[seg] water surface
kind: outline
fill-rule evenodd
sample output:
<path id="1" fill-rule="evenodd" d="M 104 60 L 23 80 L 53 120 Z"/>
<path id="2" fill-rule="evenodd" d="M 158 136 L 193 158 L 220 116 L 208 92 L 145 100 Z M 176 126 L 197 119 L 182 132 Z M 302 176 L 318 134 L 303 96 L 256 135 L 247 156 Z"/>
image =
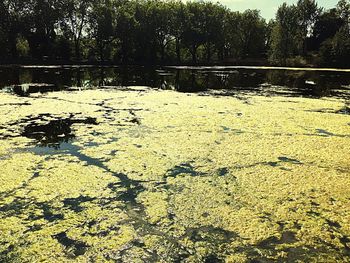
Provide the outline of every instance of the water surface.
<path id="1" fill-rule="evenodd" d="M 350 73 L 334 71 L 303 71 L 225 68 L 120 68 L 41 67 L 37 68 L 0 68 L 0 117 L 0 262 L 52 262 L 53 258 L 58 262 L 305 262 L 350 262 L 350 132 L 349 95 Z"/>
<path id="2" fill-rule="evenodd" d="M 227 91 L 231 94 L 252 93 L 271 95 L 315 97 L 343 97 L 349 99 L 350 72 L 334 71 L 289 70 L 279 69 L 267 69 L 224 67 L 172 67 L 158 68 L 136 67 L 102 67 L 98 68 L 90 67 L 83 67 L 67 66 L 50 68 L 20 67 L 12 67 L 0 68 L 0 88 L 11 89 L 19 95 L 26 95 L 32 92 L 45 92 L 78 88 L 86 89 L 99 87 L 106 88 L 112 88 L 134 86 L 146 86 L 151 88 L 170 89 L 183 92 L 195 92 L 213 90 L 220 90 Z"/>

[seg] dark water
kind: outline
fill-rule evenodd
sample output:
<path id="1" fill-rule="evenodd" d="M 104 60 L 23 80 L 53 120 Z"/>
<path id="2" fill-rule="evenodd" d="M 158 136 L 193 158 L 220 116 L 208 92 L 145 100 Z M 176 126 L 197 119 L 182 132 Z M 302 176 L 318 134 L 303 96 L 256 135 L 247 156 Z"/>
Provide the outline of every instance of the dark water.
<path id="1" fill-rule="evenodd" d="M 170 89 L 185 92 L 220 91 L 221 95 L 226 95 L 245 93 L 260 93 L 264 95 L 300 96 L 307 97 L 327 97 L 350 98 L 350 72 L 326 71 L 302 71 L 280 70 L 247 69 L 217 68 L 203 68 L 199 67 L 194 69 L 184 68 L 180 69 L 167 67 L 159 68 L 133 67 L 70 67 L 37 68 L 0 67 L 0 89 L 6 89 L 22 96 L 26 96 L 32 93 L 72 89 L 79 87 L 85 89 L 98 87 L 107 88 L 114 88 L 132 86 L 147 86 L 151 88 Z"/>
<path id="2" fill-rule="evenodd" d="M 71 126 L 74 124 L 84 124 L 97 125 L 96 118 L 91 118 L 79 119 L 72 116 L 70 118 L 60 119 L 53 119 L 49 121 L 45 124 L 38 124 L 37 121 L 45 121 L 45 117 L 53 118 L 49 115 L 40 115 L 36 118 L 30 118 L 29 123 L 25 126 L 23 131 L 21 135 L 31 139 L 34 139 L 40 142 L 40 146 L 47 147 L 57 147 L 64 142 L 68 142 L 74 138 L 75 136 L 72 131 Z"/>

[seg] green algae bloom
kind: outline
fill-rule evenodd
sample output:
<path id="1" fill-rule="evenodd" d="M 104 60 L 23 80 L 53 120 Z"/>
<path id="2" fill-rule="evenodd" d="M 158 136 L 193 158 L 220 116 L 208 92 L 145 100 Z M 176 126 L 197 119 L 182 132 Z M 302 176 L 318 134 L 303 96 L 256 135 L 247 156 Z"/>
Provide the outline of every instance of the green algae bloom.
<path id="1" fill-rule="evenodd" d="M 345 107 L 342 99 L 320 99 L 273 97 L 247 95 L 243 98 L 151 90 L 139 88 L 124 90 L 92 90 L 49 93 L 20 98 L 7 93 L 1 93 L 0 118 L 0 262 L 281 262 L 350 262 L 350 116 L 338 113 Z"/>

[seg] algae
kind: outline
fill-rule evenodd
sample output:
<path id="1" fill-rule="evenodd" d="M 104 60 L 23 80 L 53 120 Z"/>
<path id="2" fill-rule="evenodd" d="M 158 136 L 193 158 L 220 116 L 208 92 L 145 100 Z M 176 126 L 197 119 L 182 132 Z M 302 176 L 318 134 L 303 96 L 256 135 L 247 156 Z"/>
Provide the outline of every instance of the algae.
<path id="1" fill-rule="evenodd" d="M 208 94 L 190 94 L 167 91 L 146 90 L 142 89 L 65 91 L 20 98 L 7 93 L 0 93 L 0 168 L 0 261 L 11 262 L 236 262 L 350 262 L 350 131 L 348 114 L 338 114 L 347 106 L 343 100 L 326 98 L 316 99 L 277 96 L 267 97 L 248 94 L 241 98 Z M 64 128 L 58 132 L 45 134 L 48 124 L 67 124 L 69 129 Z M 50 142 L 56 138 L 57 147 L 50 147 Z"/>

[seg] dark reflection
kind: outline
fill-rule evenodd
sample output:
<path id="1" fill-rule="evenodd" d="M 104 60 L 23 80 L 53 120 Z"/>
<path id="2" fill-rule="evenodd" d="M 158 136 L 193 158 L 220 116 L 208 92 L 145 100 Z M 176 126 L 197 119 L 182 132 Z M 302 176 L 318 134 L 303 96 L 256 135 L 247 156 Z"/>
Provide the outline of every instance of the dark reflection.
<path id="1" fill-rule="evenodd" d="M 323 72 L 307 71 L 273 70 L 242 69 L 236 70 L 225 68 L 219 70 L 214 68 L 181 69 L 171 68 L 148 68 L 147 67 L 69 67 L 47 68 L 0 68 L 0 89 L 5 88 L 22 96 L 27 96 L 31 93 L 56 91 L 78 87 L 84 89 L 100 87 L 105 88 L 113 88 L 129 86 L 147 86 L 151 88 L 156 88 L 176 90 L 182 92 L 198 92 L 214 90 L 228 91 L 228 94 L 241 93 L 254 93 L 266 95 L 298 96 L 311 97 L 338 97 L 349 98 L 350 88 L 350 73 L 342 72 Z"/>
<path id="2" fill-rule="evenodd" d="M 56 86 L 53 84 L 39 84 L 31 83 L 33 84 L 28 84 L 14 85 L 13 88 L 13 92 L 18 95 L 21 96 L 28 96 L 32 93 L 42 93 L 55 91 L 59 91 L 60 89 Z"/>
<path id="3" fill-rule="evenodd" d="M 344 107 L 341 109 L 335 112 L 336 113 L 341 114 L 350 115 L 350 107 L 344 106 L 346 107 Z"/>
<path id="4" fill-rule="evenodd" d="M 68 142 L 75 137 L 72 131 L 71 126 L 74 124 L 85 124 L 96 125 L 97 123 L 95 118 L 89 118 L 79 119 L 71 117 L 72 118 L 57 119 L 46 121 L 51 118 L 49 114 L 48 116 L 40 116 L 42 117 L 31 120 L 32 122 L 25 126 L 22 135 L 28 138 L 37 140 L 41 146 L 45 146 L 50 147 L 59 148 L 61 143 Z M 42 121 L 48 122 L 42 125 Z"/>

